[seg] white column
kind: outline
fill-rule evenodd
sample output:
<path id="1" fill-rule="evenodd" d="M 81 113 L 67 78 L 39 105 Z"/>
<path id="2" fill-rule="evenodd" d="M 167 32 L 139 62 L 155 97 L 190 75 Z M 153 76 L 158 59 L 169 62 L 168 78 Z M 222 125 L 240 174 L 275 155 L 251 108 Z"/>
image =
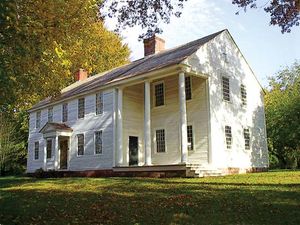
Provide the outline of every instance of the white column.
<path id="1" fill-rule="evenodd" d="M 48 170 L 47 169 L 47 140 L 48 139 L 44 138 L 44 171 Z"/>
<path id="2" fill-rule="evenodd" d="M 123 90 L 120 88 L 118 88 L 118 92 L 117 107 L 117 147 L 116 145 L 117 153 L 117 165 L 122 165 L 123 161 L 123 124 L 122 116 L 123 112 Z"/>
<path id="3" fill-rule="evenodd" d="M 179 96 L 180 116 L 180 124 L 179 122 L 180 127 L 180 131 L 181 151 L 181 161 L 182 163 L 186 163 L 187 161 L 187 122 L 186 103 L 185 83 L 185 77 L 184 72 L 180 72 L 179 75 Z"/>
<path id="4" fill-rule="evenodd" d="M 145 153 L 144 151 L 145 157 L 145 165 L 151 165 L 151 122 L 150 94 L 150 83 L 149 81 L 145 81 L 144 88 L 144 147 Z"/>
<path id="5" fill-rule="evenodd" d="M 55 170 L 58 170 L 59 166 L 58 168 L 59 154 L 59 150 L 58 141 L 58 137 L 56 134 L 56 137 L 54 139 L 55 142 L 54 147 L 55 145 L 54 151 L 55 153 L 54 158 L 55 156 L 54 160 L 55 158 L 54 162 L 54 166 Z"/>

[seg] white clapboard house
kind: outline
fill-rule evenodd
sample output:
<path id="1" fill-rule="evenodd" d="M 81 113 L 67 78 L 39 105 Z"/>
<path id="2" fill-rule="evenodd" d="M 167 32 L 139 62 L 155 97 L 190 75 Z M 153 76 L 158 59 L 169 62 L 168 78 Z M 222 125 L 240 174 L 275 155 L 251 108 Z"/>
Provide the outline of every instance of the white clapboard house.
<path id="1" fill-rule="evenodd" d="M 29 110 L 30 116 L 27 172 L 31 173 L 39 169 L 65 171 L 90 171 L 99 172 L 104 171 L 108 174 L 137 174 L 149 175 L 154 174 L 161 176 L 170 174 L 192 176 L 218 175 L 230 173 L 265 170 L 268 166 L 268 153 L 266 141 L 266 133 L 264 107 L 264 93 L 257 79 L 227 29 L 169 50 L 164 49 L 165 41 L 155 36 L 144 41 L 144 58 L 106 72 L 89 77 L 82 68 L 76 75 L 76 82 L 62 90 L 60 95 L 54 99 L 48 98 L 36 104 Z"/>

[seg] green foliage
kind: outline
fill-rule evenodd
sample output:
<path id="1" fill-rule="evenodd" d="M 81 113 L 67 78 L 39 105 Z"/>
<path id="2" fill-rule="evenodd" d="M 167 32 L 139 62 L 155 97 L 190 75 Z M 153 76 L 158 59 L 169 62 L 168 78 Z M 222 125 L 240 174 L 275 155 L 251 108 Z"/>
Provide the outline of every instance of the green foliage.
<path id="1" fill-rule="evenodd" d="M 0 214 L 0 221 L 4 224 L 110 224 L 249 224 L 299 224 L 300 220 L 299 208 L 300 194 L 300 171 L 281 171 L 279 172 L 271 172 L 220 177 L 200 178 L 191 179 L 187 178 L 165 179 L 143 178 L 73 178 L 51 179 L 17 178 L 12 177 L 0 178 L 0 203 L 1 207 Z"/>
<path id="2" fill-rule="evenodd" d="M 33 0 L 0 0 L 0 112 L 4 114 L 15 128 L 13 136 L 19 138 L 15 142 L 13 149 L 22 155 L 26 154 L 26 149 L 28 134 L 28 116 L 26 112 L 31 106 L 46 97 L 58 95 L 61 89 L 75 81 L 73 75 L 80 68 L 86 69 L 91 75 L 105 71 L 128 62 L 129 50 L 127 46 L 122 44 L 120 37 L 104 28 L 103 22 L 99 17 L 98 0 L 59 0 L 55 1 Z"/>
<path id="3" fill-rule="evenodd" d="M 267 127 L 269 150 L 272 156 L 271 158 L 278 160 L 278 165 L 283 168 L 291 168 L 300 167 L 300 90 L 300 66 L 298 63 L 294 63 L 294 65 L 279 72 L 276 76 L 269 79 L 269 88 L 265 97 Z"/>

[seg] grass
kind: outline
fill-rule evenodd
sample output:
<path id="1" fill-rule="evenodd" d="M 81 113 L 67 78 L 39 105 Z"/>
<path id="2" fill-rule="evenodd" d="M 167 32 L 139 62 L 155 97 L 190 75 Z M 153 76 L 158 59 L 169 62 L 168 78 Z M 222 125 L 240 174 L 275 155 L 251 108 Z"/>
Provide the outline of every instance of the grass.
<path id="1" fill-rule="evenodd" d="M 80 178 L 42 179 L 10 177 L 0 178 L 0 225 L 11 224 L 257 224 L 285 224 L 300 224 L 300 171 L 275 171 L 277 172 L 260 173 L 212 178 L 186 179 L 182 178 L 162 179 L 140 178 Z"/>

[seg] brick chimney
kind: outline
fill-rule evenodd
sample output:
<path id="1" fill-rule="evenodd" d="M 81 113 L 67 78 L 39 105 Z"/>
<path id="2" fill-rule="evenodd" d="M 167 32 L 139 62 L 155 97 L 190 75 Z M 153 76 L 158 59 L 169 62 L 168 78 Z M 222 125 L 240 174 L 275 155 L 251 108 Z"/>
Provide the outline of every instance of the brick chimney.
<path id="1" fill-rule="evenodd" d="M 88 75 L 87 71 L 84 69 L 80 69 L 76 72 L 74 78 L 75 76 L 75 81 L 82 81 L 86 79 L 87 79 Z"/>
<path id="2" fill-rule="evenodd" d="M 155 35 L 147 39 L 144 39 L 144 56 L 146 56 L 158 53 L 159 52 L 165 50 L 165 40 Z"/>

